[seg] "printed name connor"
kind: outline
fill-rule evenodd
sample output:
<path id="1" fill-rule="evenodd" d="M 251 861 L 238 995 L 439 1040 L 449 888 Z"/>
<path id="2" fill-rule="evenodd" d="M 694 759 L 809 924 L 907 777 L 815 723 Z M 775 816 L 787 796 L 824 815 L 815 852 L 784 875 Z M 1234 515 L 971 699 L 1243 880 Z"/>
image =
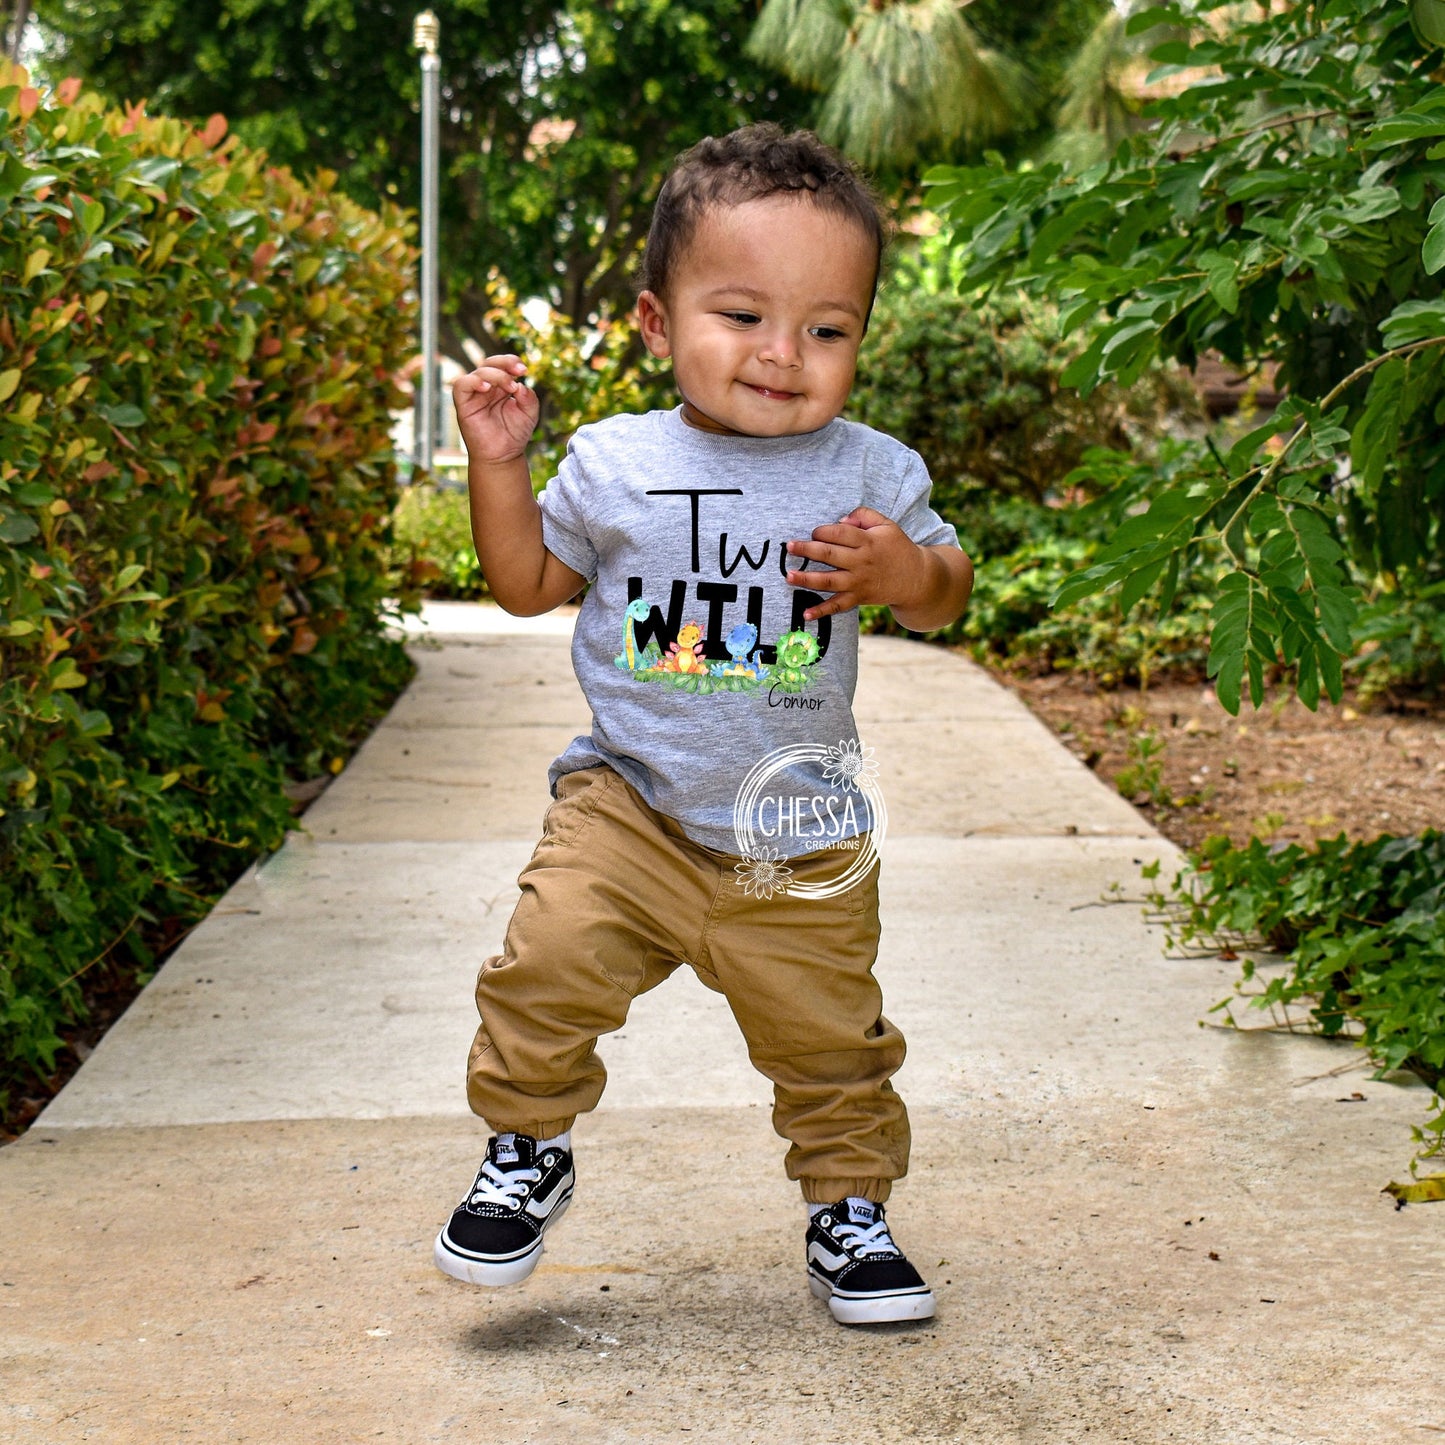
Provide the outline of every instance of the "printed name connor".
<path id="1" fill-rule="evenodd" d="M 840 817 L 836 797 L 830 795 L 824 800 L 814 796 L 777 797 L 765 796 L 757 802 L 757 827 L 764 836 L 773 837 L 786 833 L 793 837 L 826 835 L 837 839 L 846 829 L 856 834 L 858 826 L 852 795 L 845 795 Z M 807 826 L 809 811 L 814 826 Z"/>

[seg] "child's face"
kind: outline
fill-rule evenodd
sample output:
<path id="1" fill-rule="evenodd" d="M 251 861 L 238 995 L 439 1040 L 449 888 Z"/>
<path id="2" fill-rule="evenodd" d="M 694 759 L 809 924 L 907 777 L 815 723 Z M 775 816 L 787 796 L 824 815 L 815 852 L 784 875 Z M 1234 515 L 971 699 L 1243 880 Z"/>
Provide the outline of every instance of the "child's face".
<path id="1" fill-rule="evenodd" d="M 669 283 L 669 301 L 647 290 L 638 298 L 639 325 L 651 353 L 672 359 L 686 419 L 699 428 L 726 434 L 769 437 L 806 433 L 821 428 L 841 413 L 850 392 L 873 288 L 876 248 L 859 224 L 824 211 L 809 200 L 775 196 L 734 207 L 713 207 L 704 217 Z"/>

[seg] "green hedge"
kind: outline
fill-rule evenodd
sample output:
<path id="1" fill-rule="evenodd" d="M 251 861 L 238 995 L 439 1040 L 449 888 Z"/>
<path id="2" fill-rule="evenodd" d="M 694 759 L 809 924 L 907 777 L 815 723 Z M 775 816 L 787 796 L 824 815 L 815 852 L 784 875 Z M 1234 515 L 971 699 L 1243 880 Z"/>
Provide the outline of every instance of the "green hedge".
<path id="1" fill-rule="evenodd" d="M 43 99 L 17 68 L 0 70 L 0 599 L 0 1092 L 52 1069 L 65 1024 L 81 1016 L 87 970 L 144 972 L 253 855 L 280 844 L 289 821 L 285 777 L 333 769 L 409 672 L 404 652 L 384 631 L 390 516 L 396 494 L 389 411 L 403 402 L 392 376 L 410 349 L 414 311 L 404 291 L 414 258 L 398 211 L 373 216 L 336 194 L 330 173 L 306 185 L 229 139 L 221 116 L 201 128 L 106 109 L 72 79 Z"/>

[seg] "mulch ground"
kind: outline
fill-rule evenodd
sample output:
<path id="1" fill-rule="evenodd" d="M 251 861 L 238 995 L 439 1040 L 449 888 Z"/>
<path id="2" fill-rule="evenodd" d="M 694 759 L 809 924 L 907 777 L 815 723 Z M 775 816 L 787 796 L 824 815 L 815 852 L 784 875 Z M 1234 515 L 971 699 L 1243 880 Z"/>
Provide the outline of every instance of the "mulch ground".
<path id="1" fill-rule="evenodd" d="M 1156 683 L 1146 690 L 1105 691 L 1070 673 L 1031 678 L 996 673 L 1085 763 L 1111 784 L 1132 764 L 1136 770 L 1130 800 L 1170 840 L 1187 849 L 1218 833 L 1242 845 L 1251 837 L 1307 843 L 1343 832 L 1353 841 L 1445 828 L 1445 703 L 1406 702 L 1404 711 L 1365 707 L 1349 693 L 1338 706 L 1325 702 L 1313 713 L 1284 689 L 1275 690 L 1256 712 L 1246 700 L 1237 719 L 1224 712 L 1209 685 L 1200 681 Z M 1140 783 L 1140 768 L 1158 770 Z M 1143 748 L 1157 745 L 1158 750 L 1144 759 Z"/>

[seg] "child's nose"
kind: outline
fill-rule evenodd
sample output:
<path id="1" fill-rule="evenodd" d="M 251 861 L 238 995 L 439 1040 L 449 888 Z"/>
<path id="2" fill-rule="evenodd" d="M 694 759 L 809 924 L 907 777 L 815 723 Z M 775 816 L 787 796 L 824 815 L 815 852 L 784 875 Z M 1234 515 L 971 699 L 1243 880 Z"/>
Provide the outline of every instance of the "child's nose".
<path id="1" fill-rule="evenodd" d="M 773 328 L 762 337 L 759 349 L 760 359 L 787 366 L 795 366 L 799 364 L 800 354 L 798 343 L 790 331 L 783 328 Z"/>

